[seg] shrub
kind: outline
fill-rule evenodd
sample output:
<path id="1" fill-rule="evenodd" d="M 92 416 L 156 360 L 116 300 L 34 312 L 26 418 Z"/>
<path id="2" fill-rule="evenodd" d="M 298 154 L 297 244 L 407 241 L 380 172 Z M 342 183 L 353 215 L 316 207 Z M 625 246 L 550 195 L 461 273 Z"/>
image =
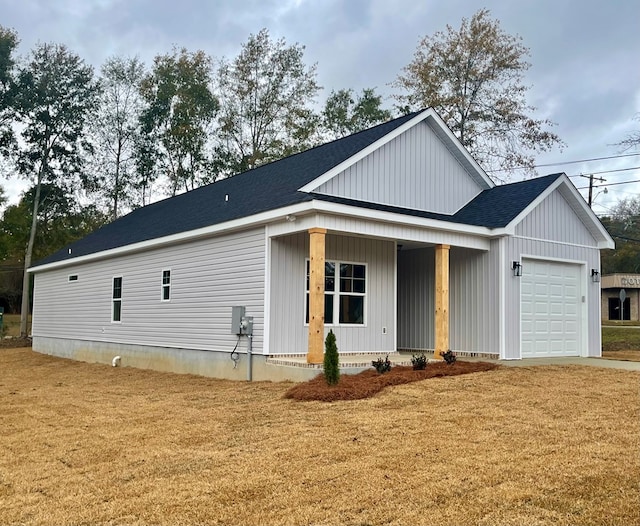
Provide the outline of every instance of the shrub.
<path id="1" fill-rule="evenodd" d="M 384 360 L 380 358 L 377 360 L 372 361 L 372 365 L 380 375 L 390 371 L 392 366 L 387 354 Z"/>
<path id="2" fill-rule="evenodd" d="M 419 355 L 412 355 L 411 361 L 413 368 L 413 370 L 422 370 L 426 369 L 427 365 L 427 359 L 424 353 L 423 353 Z"/>
<path id="3" fill-rule="evenodd" d="M 336 338 L 332 330 L 330 330 L 325 340 L 324 369 L 324 373 L 325 379 L 328 385 L 336 385 L 339 381 L 340 374 L 339 367 L 339 360 L 338 349 L 336 343 Z"/>
<path id="4" fill-rule="evenodd" d="M 442 354 L 442 357 L 447 364 L 451 365 L 456 362 L 456 357 L 451 350 L 449 350 Z"/>

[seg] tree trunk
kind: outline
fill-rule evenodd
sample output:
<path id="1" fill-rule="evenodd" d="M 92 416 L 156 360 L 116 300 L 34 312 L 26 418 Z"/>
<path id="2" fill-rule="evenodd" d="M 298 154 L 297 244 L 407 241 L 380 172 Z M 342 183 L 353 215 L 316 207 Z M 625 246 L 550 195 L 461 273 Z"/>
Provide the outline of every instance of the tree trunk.
<path id="1" fill-rule="evenodd" d="M 32 214 L 32 222 L 28 244 L 25 256 L 24 267 L 20 326 L 20 337 L 25 339 L 28 335 L 28 318 L 30 311 L 30 303 L 29 299 L 30 285 L 30 276 L 28 272 L 31 262 L 37 226 L 37 216 L 39 205 L 41 189 L 41 176 L 44 171 L 41 165 L 36 189 Z"/>

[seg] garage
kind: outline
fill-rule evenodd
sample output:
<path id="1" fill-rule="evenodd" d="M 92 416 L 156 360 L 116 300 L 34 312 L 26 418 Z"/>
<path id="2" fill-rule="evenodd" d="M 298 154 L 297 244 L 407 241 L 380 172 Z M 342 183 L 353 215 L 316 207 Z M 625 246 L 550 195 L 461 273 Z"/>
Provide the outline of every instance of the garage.
<path id="1" fill-rule="evenodd" d="M 521 284 L 521 358 L 555 357 L 562 356 L 579 356 L 581 347 L 581 304 L 582 300 L 581 285 L 581 269 L 580 265 L 540 260 L 523 260 Z"/>

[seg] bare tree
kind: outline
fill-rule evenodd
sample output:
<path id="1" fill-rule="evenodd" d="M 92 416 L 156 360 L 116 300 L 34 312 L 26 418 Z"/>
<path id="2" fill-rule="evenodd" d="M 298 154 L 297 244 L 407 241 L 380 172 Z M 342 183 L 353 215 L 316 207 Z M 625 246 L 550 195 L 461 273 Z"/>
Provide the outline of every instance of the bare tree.
<path id="1" fill-rule="evenodd" d="M 536 109 L 526 103 L 527 86 L 523 85 L 523 76 L 530 65 L 525 59 L 529 53 L 519 37 L 509 35 L 501 29 L 499 21 L 490 19 L 489 10 L 481 9 L 470 19 L 463 19 L 459 30 L 448 26 L 445 32 L 437 32 L 421 41 L 411 62 L 405 68 L 393 85 L 408 92 L 396 97 L 406 109 L 434 108 L 464 145 L 487 170 L 511 172 L 515 168 L 526 168 L 533 173 L 535 153 L 564 145 L 557 135 L 548 130 L 554 123 L 544 119 L 536 119 L 530 116 Z"/>

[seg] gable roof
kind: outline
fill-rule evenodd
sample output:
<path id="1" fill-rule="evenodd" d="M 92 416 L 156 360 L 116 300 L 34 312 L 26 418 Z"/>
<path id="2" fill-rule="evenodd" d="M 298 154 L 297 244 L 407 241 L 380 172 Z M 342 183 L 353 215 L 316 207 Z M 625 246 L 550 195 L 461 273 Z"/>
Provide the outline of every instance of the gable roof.
<path id="1" fill-rule="evenodd" d="M 65 261 L 164 238 L 170 240 L 181 234 L 235 221 L 293 205 L 314 201 L 324 201 L 446 222 L 485 228 L 492 230 L 510 227 L 553 188 L 562 182 L 572 188 L 564 191 L 575 201 L 579 194 L 563 173 L 496 187 L 455 138 L 433 110 L 428 109 L 404 116 L 352 135 L 345 137 L 174 197 L 137 209 L 36 263 L 32 268 Z M 425 119 L 429 119 L 429 123 L 459 161 L 485 189 L 455 214 L 449 215 L 337 197 L 313 192 L 325 179 L 328 173 L 336 173 Z M 582 211 L 580 203 L 572 205 L 582 219 L 592 223 L 590 230 L 596 234 L 596 239 L 613 242 L 591 210 Z M 580 196 L 583 208 L 587 206 Z"/>
<path id="2" fill-rule="evenodd" d="M 196 189 L 137 209 L 49 256 L 37 262 L 34 266 L 38 266 L 193 230 L 310 200 L 312 196 L 298 189 L 409 121 L 422 112 L 415 112 L 352 135 L 316 147 L 308 150 Z"/>

